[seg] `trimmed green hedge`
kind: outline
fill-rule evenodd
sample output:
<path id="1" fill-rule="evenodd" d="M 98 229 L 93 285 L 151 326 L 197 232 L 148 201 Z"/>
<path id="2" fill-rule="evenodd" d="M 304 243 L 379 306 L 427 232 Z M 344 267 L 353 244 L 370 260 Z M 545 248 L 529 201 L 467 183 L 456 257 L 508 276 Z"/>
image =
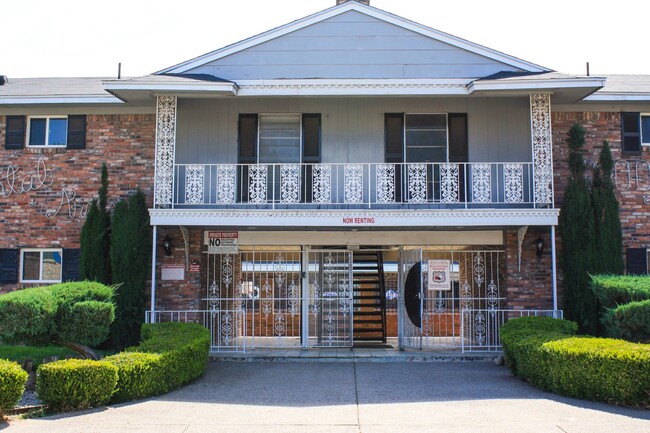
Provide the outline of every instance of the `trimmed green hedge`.
<path id="1" fill-rule="evenodd" d="M 11 409 L 19 402 L 24 391 L 28 375 L 16 362 L 0 359 L 0 420 L 7 411 Z"/>
<path id="2" fill-rule="evenodd" d="M 118 367 L 119 373 L 118 389 L 113 398 L 117 402 L 132 400 L 160 394 L 170 391 L 201 376 L 204 372 L 207 363 L 210 344 L 210 333 L 206 328 L 198 324 L 186 323 L 163 323 L 159 324 L 144 324 L 141 331 L 143 341 L 140 345 L 127 349 L 123 352 L 104 359 Z"/>
<path id="3" fill-rule="evenodd" d="M 62 346 L 35 346 L 13 345 L 0 345 L 0 358 L 18 362 L 16 363 L 21 364 L 27 359 L 32 360 L 32 367 L 35 371 L 40 366 L 44 358 L 48 358 L 54 356 L 64 359 L 69 356 L 79 355 L 70 349 Z"/>
<path id="4" fill-rule="evenodd" d="M 607 335 L 613 338 L 618 338 L 633 342 L 644 343 L 650 343 L 650 299 L 645 301 L 631 302 L 606 311 L 602 318 L 607 330 Z"/>
<path id="5" fill-rule="evenodd" d="M 532 317 L 509 320 L 502 328 L 501 335 L 507 364 L 511 367 L 513 373 L 540 388 L 568 396 L 650 408 L 650 346 L 631 343 L 619 340 L 583 337 L 575 337 L 577 327 L 575 323 L 562 320 Z"/>
<path id="6" fill-rule="evenodd" d="M 573 337 L 545 343 L 542 348 L 548 365 L 547 373 L 550 391 L 570 396 L 592 400 L 635 406 L 650 407 L 650 346 L 632 343 L 621 340 L 598 338 Z"/>
<path id="7" fill-rule="evenodd" d="M 204 372 L 207 364 L 210 345 L 210 332 L 203 326 L 191 323 L 162 323 L 142 325 L 143 343 L 118 354 L 107 357 L 102 361 L 76 360 L 60 361 L 43 365 L 38 369 L 37 392 L 40 398 L 54 411 L 64 411 L 82 409 L 105 404 L 110 400 L 114 402 L 122 402 L 157 395 L 168 392 L 201 376 Z"/>
<path id="8" fill-rule="evenodd" d="M 71 359 L 41 365 L 38 370 L 37 375 L 36 387 L 39 398 L 53 411 L 64 411 L 81 410 L 106 404 L 114 393 L 118 378 L 117 368 L 109 362 Z"/>
<path id="9" fill-rule="evenodd" d="M 0 338 L 6 343 L 23 343 L 39 345 L 58 340 L 69 341 L 93 346 L 103 342 L 114 317 L 113 288 L 94 282 L 83 281 L 58 284 L 14 291 L 0 296 Z"/>
<path id="10" fill-rule="evenodd" d="M 596 275 L 591 277 L 591 289 L 601 304 L 605 308 L 614 308 L 621 305 L 636 301 L 646 300 L 650 299 L 650 276 L 607 275 Z"/>

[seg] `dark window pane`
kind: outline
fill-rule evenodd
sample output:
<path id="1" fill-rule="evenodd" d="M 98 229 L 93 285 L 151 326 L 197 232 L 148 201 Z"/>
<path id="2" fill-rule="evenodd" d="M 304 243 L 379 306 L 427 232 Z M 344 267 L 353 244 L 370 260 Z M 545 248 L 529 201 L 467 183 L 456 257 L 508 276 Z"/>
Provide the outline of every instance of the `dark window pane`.
<path id="1" fill-rule="evenodd" d="M 642 137 L 642 142 L 645 144 L 650 144 L 650 116 L 643 116 L 641 117 Z"/>
<path id="2" fill-rule="evenodd" d="M 406 129 L 446 129 L 446 115 L 442 114 L 408 114 L 406 117 Z"/>
<path id="3" fill-rule="evenodd" d="M 40 252 L 36 251 L 37 252 L 23 252 L 23 271 L 22 280 L 40 280 Z"/>
<path id="4" fill-rule="evenodd" d="M 402 162 L 404 157 L 404 131 L 403 127 L 404 123 L 403 114 L 399 113 L 385 113 L 385 162 Z"/>
<path id="5" fill-rule="evenodd" d="M 434 146 L 446 147 L 447 143 L 447 136 L 446 131 L 433 131 L 411 130 L 407 130 L 406 139 L 407 147 L 420 146 L 425 146 L 429 147 Z"/>
<path id="6" fill-rule="evenodd" d="M 320 148 L 321 140 L 320 136 L 321 132 L 321 114 L 303 114 L 303 162 L 316 163 L 320 163 Z"/>
<path id="7" fill-rule="evenodd" d="M 623 133 L 639 133 L 639 113 L 622 113 Z"/>
<path id="8" fill-rule="evenodd" d="M 48 145 L 66 145 L 67 139 L 67 119 L 49 119 L 49 124 Z"/>
<path id="9" fill-rule="evenodd" d="M 45 119 L 30 119 L 30 132 L 29 145 L 36 146 L 40 146 L 45 145 L 46 126 L 47 120 Z"/>
<path id="10" fill-rule="evenodd" d="M 442 162 L 446 161 L 446 148 L 430 147 L 420 147 L 418 148 L 407 148 L 406 162 Z"/>
<path id="11" fill-rule="evenodd" d="M 636 152 L 640 151 L 640 138 L 637 134 L 637 136 L 624 136 L 623 139 L 623 152 Z"/>

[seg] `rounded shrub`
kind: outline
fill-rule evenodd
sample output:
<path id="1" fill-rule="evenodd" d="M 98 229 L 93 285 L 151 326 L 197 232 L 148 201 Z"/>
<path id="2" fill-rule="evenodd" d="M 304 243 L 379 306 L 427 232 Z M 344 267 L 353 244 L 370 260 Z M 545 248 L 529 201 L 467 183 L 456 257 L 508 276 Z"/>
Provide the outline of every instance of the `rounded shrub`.
<path id="1" fill-rule="evenodd" d="M 98 345 L 105 341 L 110 331 L 110 325 L 113 321 L 115 317 L 115 308 L 112 303 L 96 301 L 82 301 L 71 305 L 62 316 L 61 322 L 66 324 L 59 327 L 59 336 L 62 341 L 71 341 L 92 346 Z"/>
<path id="2" fill-rule="evenodd" d="M 24 391 L 26 382 L 28 378 L 28 374 L 16 362 L 0 359 L 0 420 L 7 411 L 11 409 L 19 402 Z"/>
<path id="3" fill-rule="evenodd" d="M 0 295 L 0 335 L 4 343 L 21 343 L 44 344 L 50 341 L 55 331 L 55 322 L 58 305 L 56 299 L 51 292 L 40 288 L 29 288 Z"/>
<path id="4" fill-rule="evenodd" d="M 650 407 L 650 346 L 632 343 L 622 340 L 599 338 L 573 337 L 548 342 L 541 345 L 545 360 L 545 372 L 549 379 L 548 389 L 554 392 L 574 397 L 634 406 Z"/>
<path id="5" fill-rule="evenodd" d="M 584 337 L 576 337 L 577 324 L 568 321 L 542 318 L 529 317 L 510 320 L 502 327 L 501 336 L 506 360 L 514 374 L 540 388 L 568 396 L 640 407 L 650 407 L 650 345 L 634 344 L 620 340 Z"/>
<path id="6" fill-rule="evenodd" d="M 36 386 L 38 397 L 53 411 L 65 411 L 80 410 L 103 405 L 107 403 L 115 391 L 118 377 L 116 366 L 109 362 L 71 359 L 42 365 L 38 368 Z"/>
<path id="7" fill-rule="evenodd" d="M 607 330 L 608 336 L 622 339 L 633 342 L 650 343 L 650 300 L 632 302 L 607 310 L 602 318 Z"/>
<path id="8" fill-rule="evenodd" d="M 119 354 L 107 357 L 105 360 L 114 364 L 118 369 L 118 390 L 114 397 L 113 401 L 126 401 L 165 393 L 200 377 L 204 372 L 207 364 L 210 345 L 210 332 L 204 327 L 198 324 L 190 323 L 175 323 L 144 324 L 141 331 L 143 342 L 138 346 L 132 347 Z"/>

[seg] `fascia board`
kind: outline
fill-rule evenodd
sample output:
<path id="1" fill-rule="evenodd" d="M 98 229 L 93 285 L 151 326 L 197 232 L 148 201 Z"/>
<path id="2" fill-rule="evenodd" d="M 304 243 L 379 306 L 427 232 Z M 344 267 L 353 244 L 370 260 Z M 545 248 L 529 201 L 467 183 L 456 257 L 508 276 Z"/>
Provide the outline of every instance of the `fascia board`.
<path id="1" fill-rule="evenodd" d="M 631 102 L 640 101 L 650 101 L 650 93 L 596 93 L 584 98 L 584 101 L 589 102 L 618 102 L 633 101 Z"/>
<path id="2" fill-rule="evenodd" d="M 488 82 L 490 81 L 480 82 L 480 81 L 471 83 L 468 87 L 470 94 L 480 91 L 526 90 L 550 90 L 566 88 L 602 88 L 605 84 L 605 79 L 595 79 L 591 80 L 579 79 L 548 79 L 544 80 L 519 80 L 521 81 L 512 80 L 505 82 Z"/>
<path id="3" fill-rule="evenodd" d="M 57 104 L 121 104 L 124 102 L 117 98 L 112 96 L 100 97 L 102 96 L 92 97 L 66 97 L 54 96 L 56 97 L 44 96 L 41 97 L 37 96 L 23 97 L 13 96 L 11 97 L 0 97 L 0 105 L 24 105 Z"/>

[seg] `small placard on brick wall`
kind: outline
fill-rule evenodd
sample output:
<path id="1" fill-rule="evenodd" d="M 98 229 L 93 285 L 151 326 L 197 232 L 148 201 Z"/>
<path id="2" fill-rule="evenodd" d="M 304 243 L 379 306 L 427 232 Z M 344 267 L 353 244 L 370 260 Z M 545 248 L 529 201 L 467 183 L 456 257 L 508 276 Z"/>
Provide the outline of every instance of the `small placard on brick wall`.
<path id="1" fill-rule="evenodd" d="M 180 264 L 163 264 L 161 268 L 161 280 L 185 280 L 185 269 L 184 265 Z"/>
<path id="2" fill-rule="evenodd" d="M 198 264 L 190 264 L 189 268 L 189 272 L 200 272 L 200 265 Z"/>

